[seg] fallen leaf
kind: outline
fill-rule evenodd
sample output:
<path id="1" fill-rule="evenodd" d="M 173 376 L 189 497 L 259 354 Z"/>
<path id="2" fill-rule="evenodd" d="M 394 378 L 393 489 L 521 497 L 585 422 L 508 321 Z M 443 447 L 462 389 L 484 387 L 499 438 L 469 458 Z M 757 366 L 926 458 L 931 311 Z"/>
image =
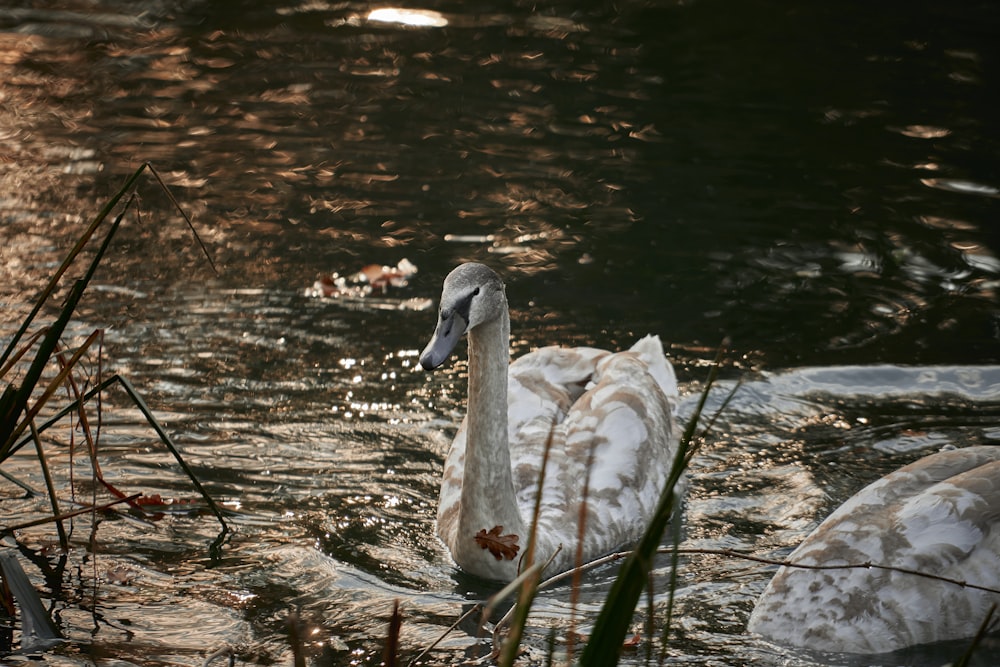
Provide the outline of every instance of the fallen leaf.
<path id="1" fill-rule="evenodd" d="M 395 287 L 402 287 L 407 285 L 408 279 L 417 272 L 416 266 L 404 258 L 394 267 L 375 265 L 366 265 L 353 277 L 357 282 L 369 284 L 375 291 L 384 294 L 390 286 Z"/>
<path id="2" fill-rule="evenodd" d="M 196 510 L 200 508 L 200 500 L 192 498 L 172 498 L 174 499 L 163 498 L 159 493 L 146 496 L 141 496 L 133 501 L 132 506 L 145 514 L 146 518 L 155 521 L 164 518 L 163 511 L 175 511 L 173 512 Z"/>
<path id="3" fill-rule="evenodd" d="M 518 546 L 519 537 L 515 534 L 502 535 L 503 527 L 498 525 L 488 531 L 481 529 L 475 536 L 475 541 L 482 549 L 488 549 L 493 556 L 498 560 L 512 560 L 516 557 L 520 547 Z"/>
<path id="4" fill-rule="evenodd" d="M 417 267 L 408 260 L 404 258 L 394 267 L 371 264 L 363 266 L 358 272 L 345 276 L 335 273 L 324 275 L 314 282 L 313 286 L 305 291 L 306 295 L 312 297 L 345 297 L 351 299 L 361 299 L 374 293 L 384 295 L 390 287 L 405 287 L 411 277 L 417 273 Z"/>

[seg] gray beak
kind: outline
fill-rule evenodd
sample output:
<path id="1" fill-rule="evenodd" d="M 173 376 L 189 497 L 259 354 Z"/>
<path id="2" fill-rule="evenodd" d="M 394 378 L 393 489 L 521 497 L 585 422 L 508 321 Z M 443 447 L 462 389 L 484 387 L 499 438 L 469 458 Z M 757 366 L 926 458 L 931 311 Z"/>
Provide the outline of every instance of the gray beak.
<path id="1" fill-rule="evenodd" d="M 447 358 L 466 331 L 468 322 L 459 314 L 453 310 L 448 313 L 442 313 L 432 338 L 420 355 L 420 364 L 426 370 L 431 370 L 441 365 Z"/>

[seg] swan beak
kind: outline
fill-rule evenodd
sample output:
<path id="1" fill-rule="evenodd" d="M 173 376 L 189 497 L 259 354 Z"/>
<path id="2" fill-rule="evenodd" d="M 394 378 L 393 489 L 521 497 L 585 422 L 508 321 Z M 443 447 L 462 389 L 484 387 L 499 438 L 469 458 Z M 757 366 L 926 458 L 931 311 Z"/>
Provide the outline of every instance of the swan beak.
<path id="1" fill-rule="evenodd" d="M 456 312 L 442 313 L 432 338 L 421 354 L 419 361 L 424 370 L 431 370 L 441 365 L 447 358 L 466 331 L 468 324 L 464 318 Z"/>

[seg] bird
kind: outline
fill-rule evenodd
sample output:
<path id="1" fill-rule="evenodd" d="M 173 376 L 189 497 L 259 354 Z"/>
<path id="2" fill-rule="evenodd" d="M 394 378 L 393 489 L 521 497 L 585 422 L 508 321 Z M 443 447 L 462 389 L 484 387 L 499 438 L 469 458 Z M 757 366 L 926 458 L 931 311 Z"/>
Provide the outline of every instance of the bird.
<path id="1" fill-rule="evenodd" d="M 432 370 L 445 362 L 464 334 L 468 341 L 468 382 L 467 413 L 446 456 L 440 492 L 436 531 L 460 569 L 483 579 L 506 582 L 516 578 L 535 522 L 534 563 L 546 563 L 545 574 L 560 573 L 636 541 L 646 528 L 666 483 L 678 443 L 674 415 L 678 393 L 676 377 L 658 336 L 645 336 L 628 350 L 614 353 L 590 347 L 543 346 L 510 363 L 510 324 L 505 285 L 496 272 L 482 263 L 459 264 L 444 280 L 435 332 L 418 359 L 424 370 Z M 535 507 L 539 492 L 541 496 L 536 522 Z"/>
<path id="2" fill-rule="evenodd" d="M 1000 605 L 1000 446 L 982 445 L 936 452 L 886 475 L 859 491 L 828 516 L 790 555 L 786 562 L 814 566 L 856 566 L 847 568 L 807 569 L 781 566 L 756 603 L 748 622 L 748 630 L 776 643 L 822 651 L 862 654 L 886 653 L 921 644 L 975 636 L 994 605 Z M 1000 629 L 1000 615 L 993 615 L 991 630 Z M 856 567 L 870 563 L 877 567 Z"/>

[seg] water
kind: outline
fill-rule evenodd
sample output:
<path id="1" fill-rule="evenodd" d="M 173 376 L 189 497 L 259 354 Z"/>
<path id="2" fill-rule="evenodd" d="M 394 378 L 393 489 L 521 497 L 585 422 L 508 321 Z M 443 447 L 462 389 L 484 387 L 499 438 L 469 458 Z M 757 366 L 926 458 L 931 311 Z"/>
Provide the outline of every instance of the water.
<path id="1" fill-rule="evenodd" d="M 68 643 L 44 656 L 47 663 L 195 664 L 228 643 L 246 663 L 290 664 L 288 618 L 297 611 L 306 652 L 319 664 L 377 664 L 393 600 L 402 601 L 404 659 L 428 646 L 490 588 L 457 572 L 432 534 L 438 476 L 464 402 L 464 361 L 428 375 L 415 369 L 415 355 L 431 334 L 440 280 L 458 262 L 474 258 L 499 268 L 509 286 L 516 355 L 548 342 L 619 347 L 650 331 L 666 339 L 686 395 L 697 395 L 716 345 L 730 336 L 720 393 L 741 378 L 741 390 L 694 462 L 685 513 L 684 546 L 783 556 L 842 500 L 876 477 L 947 444 L 959 446 L 1000 441 L 1000 318 L 997 307 L 998 249 L 997 10 L 988 4 L 887 3 L 800 7 L 765 2 L 428 4 L 449 25 L 419 27 L 370 20 L 364 3 L 145 1 L 0 8 L 0 303 L 0 329 L 7 338 L 84 226 L 142 160 L 152 161 L 193 221 L 222 271 L 215 276 L 167 199 L 149 178 L 141 184 L 141 217 L 128 216 L 81 307 L 71 335 L 105 329 L 104 368 L 126 375 L 151 405 L 237 530 L 216 563 L 207 551 L 219 528 L 211 516 L 182 505 L 155 523 L 104 516 L 90 547 L 91 522 L 77 521 L 71 553 L 61 562 L 51 526 L 23 531 L 25 566 L 51 604 Z M 666 661 L 700 664 L 869 664 L 870 660 L 792 652 L 744 634 L 745 621 L 771 570 L 718 554 L 682 558 L 675 626 Z M 119 392 L 108 393 L 100 450 L 106 476 L 124 490 L 186 501 L 196 496 L 139 414 Z M 586 633 L 615 574 L 611 565 L 589 575 L 574 613 L 566 587 L 542 594 L 530 625 L 525 662 L 543 662 L 551 628 L 561 639 L 572 620 Z M 406 259 L 420 269 L 406 287 L 362 299 L 310 298 L 304 291 L 321 275 Z M 47 444 L 68 498 L 72 457 L 75 493 L 87 499 L 92 489 L 80 433 L 63 428 Z M 449 635 L 427 661 L 445 664 L 488 653 L 470 619 Z M 876 660 L 881 664 L 941 664 L 962 649 L 947 645 Z M 46 507 L 3 482 L 3 516 L 34 517 Z M 18 456 L 3 468 L 41 489 L 33 459 Z M 645 642 L 624 662 L 643 664 Z"/>

